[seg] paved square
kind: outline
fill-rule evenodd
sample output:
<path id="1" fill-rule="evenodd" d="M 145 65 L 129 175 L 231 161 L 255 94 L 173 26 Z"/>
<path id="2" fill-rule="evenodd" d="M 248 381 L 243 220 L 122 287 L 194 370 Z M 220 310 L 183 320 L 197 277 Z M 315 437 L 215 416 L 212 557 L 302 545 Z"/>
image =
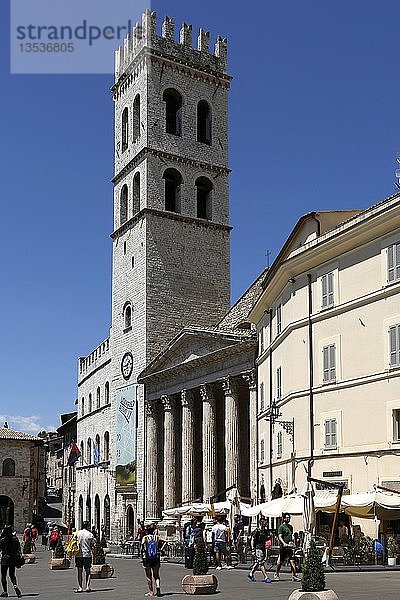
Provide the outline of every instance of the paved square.
<path id="1" fill-rule="evenodd" d="M 335 590 L 340 600 L 398 600 L 399 596 L 400 571 L 381 571 L 377 572 L 333 573 L 327 575 L 327 585 Z M 76 585 L 76 571 L 74 567 L 66 571 L 50 571 L 47 564 L 49 557 L 49 552 L 37 550 L 37 563 L 33 565 L 26 565 L 16 573 L 24 597 L 37 597 L 41 600 L 57 600 L 76 597 L 73 590 Z M 219 584 L 219 593 L 214 597 L 220 600 L 255 600 L 269 598 L 276 600 L 287 600 L 292 590 L 299 586 L 291 581 L 288 573 L 281 574 L 281 581 L 268 584 L 262 583 L 260 574 L 256 583 L 248 582 L 245 570 L 222 571 L 217 573 Z M 99 600 L 136 600 L 144 597 L 146 586 L 140 561 L 136 559 L 109 559 L 115 568 L 115 578 L 93 581 L 93 597 Z M 164 595 L 169 598 L 183 598 L 184 594 L 180 584 L 182 577 L 189 572 L 180 565 L 170 564 L 161 564 L 161 585 Z M 9 587 L 10 597 L 14 596 L 14 591 Z"/>

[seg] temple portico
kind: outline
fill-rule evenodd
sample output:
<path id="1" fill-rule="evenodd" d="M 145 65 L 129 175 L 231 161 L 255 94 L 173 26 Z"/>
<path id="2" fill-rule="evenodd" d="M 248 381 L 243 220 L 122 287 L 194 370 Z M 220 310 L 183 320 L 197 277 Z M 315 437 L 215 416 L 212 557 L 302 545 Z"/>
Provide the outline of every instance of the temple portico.
<path id="1" fill-rule="evenodd" d="M 255 375 L 248 371 L 206 382 L 192 389 L 184 388 L 176 393 L 160 394 L 159 398 L 146 400 L 146 437 L 147 441 L 146 458 L 146 518 L 155 519 L 161 516 L 162 510 L 193 501 L 208 501 L 232 485 L 236 485 L 242 497 L 250 498 L 250 462 L 249 439 L 250 392 L 249 383 Z"/>

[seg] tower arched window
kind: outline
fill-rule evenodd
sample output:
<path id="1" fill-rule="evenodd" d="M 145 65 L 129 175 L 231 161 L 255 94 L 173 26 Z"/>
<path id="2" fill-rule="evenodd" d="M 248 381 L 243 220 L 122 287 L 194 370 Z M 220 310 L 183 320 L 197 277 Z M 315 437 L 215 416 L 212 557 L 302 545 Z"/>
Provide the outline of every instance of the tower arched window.
<path id="1" fill-rule="evenodd" d="M 121 139 L 122 147 L 122 152 L 124 152 L 128 147 L 129 125 L 129 114 L 127 106 L 123 111 L 122 116 L 122 141 Z"/>
<path id="2" fill-rule="evenodd" d="M 84 397 L 82 397 L 81 404 L 81 416 L 84 416 L 85 412 L 85 401 Z"/>
<path id="3" fill-rule="evenodd" d="M 207 101 L 201 100 L 197 106 L 197 139 L 198 141 L 206 144 L 211 145 L 212 139 L 212 117 L 211 108 Z"/>
<path id="4" fill-rule="evenodd" d="M 140 136 L 140 98 L 139 94 L 136 96 L 134 100 L 133 107 L 133 120 L 132 124 L 133 132 L 133 141 L 136 141 Z"/>
<path id="5" fill-rule="evenodd" d="M 175 89 L 169 88 L 163 92 L 163 100 L 165 104 L 166 132 L 173 135 L 182 136 L 182 96 Z"/>
<path id="6" fill-rule="evenodd" d="M 109 461 L 109 433 L 107 430 L 104 434 L 104 461 Z"/>
<path id="7" fill-rule="evenodd" d="M 93 394 L 89 393 L 88 400 L 88 412 L 89 414 L 92 410 L 92 395 Z"/>
<path id="8" fill-rule="evenodd" d="M 110 400 L 109 391 L 109 383 L 108 380 L 105 384 L 105 404 L 108 404 Z"/>
<path id="9" fill-rule="evenodd" d="M 14 477 L 15 475 L 15 461 L 11 458 L 7 458 L 3 461 L 2 468 L 2 476 L 9 477 Z"/>
<path id="10" fill-rule="evenodd" d="M 100 387 L 97 387 L 96 396 L 96 408 L 100 408 L 101 401 L 100 396 Z"/>
<path id="11" fill-rule="evenodd" d="M 172 168 L 167 168 L 163 176 L 165 184 L 165 210 L 177 213 L 180 213 L 180 200 L 181 192 L 182 176 L 177 170 Z"/>
<path id="12" fill-rule="evenodd" d="M 128 213 L 128 188 L 126 184 L 122 187 L 120 194 L 120 225 L 121 225 L 127 221 Z"/>
<path id="13" fill-rule="evenodd" d="M 85 442 L 81 441 L 80 448 L 81 455 L 80 458 L 80 462 L 82 466 L 84 463 L 84 443 Z"/>
<path id="14" fill-rule="evenodd" d="M 101 461 L 100 454 L 101 456 L 100 442 L 100 438 L 99 434 L 97 434 L 95 440 L 95 444 L 98 452 L 99 458 L 98 457 L 99 462 Z"/>
<path id="15" fill-rule="evenodd" d="M 130 303 L 127 303 L 124 308 L 124 330 L 130 329 L 132 326 L 132 308 Z"/>
<path id="16" fill-rule="evenodd" d="M 87 441 L 87 455 L 86 460 L 88 465 L 92 464 L 91 463 L 91 456 L 92 454 L 91 449 L 92 451 L 91 446 L 92 442 L 90 436 Z"/>
<path id="17" fill-rule="evenodd" d="M 213 185 L 211 181 L 204 177 L 199 177 L 195 183 L 196 188 L 197 212 L 197 217 L 210 220 L 212 217 L 212 201 L 211 203 L 212 195 Z"/>
<path id="18" fill-rule="evenodd" d="M 140 211 L 140 173 L 138 172 L 134 175 L 133 182 L 133 215 Z"/>

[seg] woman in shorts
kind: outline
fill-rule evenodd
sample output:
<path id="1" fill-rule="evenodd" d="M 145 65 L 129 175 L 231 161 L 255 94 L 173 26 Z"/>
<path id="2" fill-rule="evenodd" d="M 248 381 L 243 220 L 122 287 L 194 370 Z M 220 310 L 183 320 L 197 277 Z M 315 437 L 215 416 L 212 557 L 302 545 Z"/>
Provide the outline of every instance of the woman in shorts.
<path id="1" fill-rule="evenodd" d="M 149 590 L 144 596 L 161 596 L 160 581 L 160 553 L 166 542 L 158 536 L 155 526 L 153 524 L 146 527 L 146 531 L 141 543 L 141 551 L 143 566 L 145 570 L 146 580 Z M 153 588 L 153 578 L 155 582 L 155 592 Z"/>

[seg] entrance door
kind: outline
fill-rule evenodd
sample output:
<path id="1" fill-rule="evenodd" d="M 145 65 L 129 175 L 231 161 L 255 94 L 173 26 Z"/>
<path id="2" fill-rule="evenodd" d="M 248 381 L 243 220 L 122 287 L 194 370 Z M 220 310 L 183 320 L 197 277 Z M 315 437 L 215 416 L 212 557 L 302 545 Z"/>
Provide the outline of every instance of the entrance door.
<path id="1" fill-rule="evenodd" d="M 2 530 L 5 525 L 9 525 L 14 526 L 14 504 L 12 500 L 7 496 L 0 495 L 0 529 Z"/>

